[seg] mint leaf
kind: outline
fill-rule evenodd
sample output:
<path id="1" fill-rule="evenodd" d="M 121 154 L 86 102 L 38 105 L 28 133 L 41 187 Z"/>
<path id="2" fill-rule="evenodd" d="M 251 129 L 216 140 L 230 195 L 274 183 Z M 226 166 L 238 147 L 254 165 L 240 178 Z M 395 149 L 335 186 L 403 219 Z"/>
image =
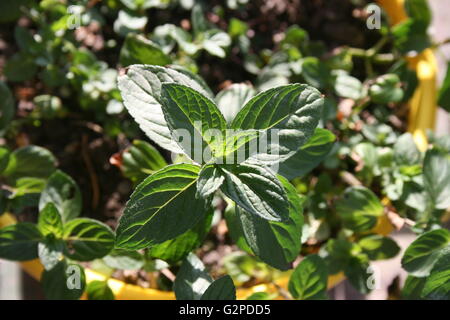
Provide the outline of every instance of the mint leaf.
<path id="1" fill-rule="evenodd" d="M 232 280 L 230 276 L 226 275 L 212 282 L 203 294 L 200 300 L 236 300 L 236 289 Z"/>
<path id="2" fill-rule="evenodd" d="M 161 91 L 163 104 L 162 108 L 165 118 L 174 138 L 186 155 L 198 163 L 202 164 L 208 162 L 216 153 L 222 151 L 225 139 L 226 121 L 213 101 L 193 89 L 183 85 L 172 83 L 163 83 Z M 181 137 L 182 141 L 179 141 Z"/>
<path id="3" fill-rule="evenodd" d="M 225 176 L 225 180 L 221 187 L 222 192 L 249 213 L 257 215 L 264 219 L 274 221 L 287 221 L 289 214 L 289 207 L 286 193 L 283 186 L 273 172 L 269 169 L 260 164 L 250 163 L 243 163 L 239 165 L 231 165 L 223 166 L 222 170 Z"/>
<path id="4" fill-rule="evenodd" d="M 183 262 L 176 276 L 173 288 L 177 300 L 199 300 L 213 281 L 212 279 L 206 271 L 204 265 L 197 256 L 191 253 L 186 258 Z"/>
<path id="5" fill-rule="evenodd" d="M 287 179 L 279 177 L 287 194 L 289 205 L 289 217 L 287 221 L 280 222 L 268 221 L 256 215 L 248 213 L 243 210 L 237 210 L 237 215 L 241 223 L 245 238 L 255 255 L 268 264 L 280 270 L 287 270 L 292 268 L 291 263 L 296 259 L 300 252 L 301 246 L 301 239 L 303 224 L 303 212 L 302 204 L 304 200 L 297 194 L 297 192 Z"/>
<path id="6" fill-rule="evenodd" d="M 38 227 L 41 233 L 45 236 L 52 235 L 57 238 L 62 237 L 63 231 L 63 225 L 62 221 L 61 216 L 56 207 L 53 203 L 49 202 L 43 208 L 39 213 L 38 222 Z"/>
<path id="7" fill-rule="evenodd" d="M 289 291 L 294 298 L 300 300 L 320 300 L 327 299 L 326 290 L 327 289 L 328 273 L 325 261 L 317 255 L 310 255 L 305 257 L 295 269 L 289 280 L 288 287 Z"/>
<path id="8" fill-rule="evenodd" d="M 89 261 L 97 258 L 101 258 L 108 254 L 114 247 L 114 234 L 108 226 L 96 220 L 85 218 L 79 218 L 70 221 L 64 225 L 64 229 L 63 238 L 66 244 L 65 255 L 72 259 L 80 261 Z"/>
<path id="9" fill-rule="evenodd" d="M 147 178 L 136 188 L 126 206 L 117 229 L 116 247 L 133 250 L 145 248 L 175 238 L 195 226 L 204 216 L 206 212 L 206 200 L 195 198 L 199 167 L 188 164 L 178 164 L 168 166 Z"/>
<path id="10" fill-rule="evenodd" d="M 41 211 L 49 203 L 53 203 L 56 207 L 61 215 L 63 222 L 66 222 L 79 216 L 82 208 L 81 192 L 76 182 L 71 177 L 59 170 L 56 170 L 49 178 L 45 187 L 40 196 L 39 205 Z"/>
<path id="11" fill-rule="evenodd" d="M 38 228 L 34 224 L 25 222 L 0 228 L 0 258 L 11 260 L 24 261 L 34 259 L 38 257 L 38 243 L 44 239 Z"/>
<path id="12" fill-rule="evenodd" d="M 133 65 L 128 68 L 126 73 L 118 78 L 118 86 L 124 101 L 124 105 L 146 135 L 161 147 L 176 153 L 182 153 L 183 151 L 173 139 L 165 119 L 161 106 L 161 87 L 163 82 L 171 82 L 185 85 L 207 96 L 211 97 L 201 84 L 198 83 L 194 77 L 190 76 L 188 72 L 181 72 L 171 69 L 157 66 L 145 65 Z"/>
<path id="13" fill-rule="evenodd" d="M 231 124 L 231 128 L 238 130 L 259 130 L 265 134 L 259 139 L 267 139 L 267 150 L 260 150 L 255 156 L 258 160 L 270 163 L 277 162 L 294 154 L 312 136 L 320 118 L 322 113 L 323 99 L 319 91 L 312 87 L 300 84 L 293 84 L 284 86 L 273 88 L 258 94 L 247 102 L 245 106 L 240 110 Z"/>
<path id="14" fill-rule="evenodd" d="M 445 229 L 438 229 L 424 233 L 414 240 L 406 250 L 401 261 L 403 268 L 414 276 L 422 277 L 428 275 L 436 262 L 437 257 L 441 254 L 443 249 L 447 247 L 450 243 L 450 232 Z"/>
<path id="15" fill-rule="evenodd" d="M 375 194 L 365 187 L 359 186 L 347 188 L 342 198 L 337 201 L 336 206 L 336 211 L 343 221 L 344 227 L 357 232 L 367 231 L 375 227 L 378 217 L 383 214 L 383 206 Z"/>

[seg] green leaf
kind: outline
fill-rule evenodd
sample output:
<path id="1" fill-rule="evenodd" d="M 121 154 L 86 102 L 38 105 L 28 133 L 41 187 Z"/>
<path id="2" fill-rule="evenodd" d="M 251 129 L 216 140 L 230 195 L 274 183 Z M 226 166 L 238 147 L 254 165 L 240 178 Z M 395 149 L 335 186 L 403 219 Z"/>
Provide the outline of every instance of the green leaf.
<path id="1" fill-rule="evenodd" d="M 15 54 L 9 59 L 5 65 L 3 70 L 4 74 L 9 81 L 14 82 L 20 82 L 28 80 L 35 76 L 37 70 L 37 66 L 34 62 L 34 58 L 30 55 L 25 54 L 21 52 Z"/>
<path id="2" fill-rule="evenodd" d="M 253 87 L 247 84 L 243 83 L 233 84 L 225 89 L 219 92 L 216 97 L 215 100 L 219 109 L 228 123 L 231 123 L 247 101 L 255 95 L 256 91 Z"/>
<path id="3" fill-rule="evenodd" d="M 46 204 L 53 203 L 56 207 L 61 215 L 63 222 L 66 222 L 79 216 L 81 212 L 82 206 L 81 193 L 79 188 L 75 181 L 71 177 L 59 170 L 57 170 L 52 174 L 48 180 L 44 190 L 42 192 L 39 202 L 39 207 L 42 211 Z"/>
<path id="4" fill-rule="evenodd" d="M 177 300 L 199 300 L 213 281 L 212 279 L 206 271 L 204 266 L 197 256 L 191 253 L 186 258 L 183 262 L 177 274 L 173 287 Z"/>
<path id="5" fill-rule="evenodd" d="M 120 219 L 117 231 L 116 246 L 122 248 L 135 250 L 145 248 L 175 238 L 195 226 L 204 216 L 206 212 L 206 200 L 195 198 L 196 186 L 199 170 L 197 166 L 186 164 L 177 164 L 168 166 L 147 178 L 136 188 L 126 206 L 124 213 Z"/>
<path id="6" fill-rule="evenodd" d="M 41 263 L 44 267 L 45 270 L 50 270 L 56 266 L 59 262 L 63 260 L 64 256 L 63 255 L 64 244 L 61 240 L 57 239 L 53 239 L 49 238 L 50 239 L 46 239 L 38 244 L 38 255 Z"/>
<path id="7" fill-rule="evenodd" d="M 114 294 L 111 289 L 108 285 L 107 281 L 102 281 L 96 280 L 91 282 L 87 285 L 86 290 L 88 300 L 113 300 L 115 299 Z"/>
<path id="8" fill-rule="evenodd" d="M 394 36 L 394 42 L 395 46 L 401 53 L 405 55 L 411 52 L 420 53 L 427 48 L 431 46 L 431 42 L 427 34 L 426 29 L 423 23 L 410 18 L 398 24 L 393 27 L 392 32 Z"/>
<path id="9" fill-rule="evenodd" d="M 41 233 L 45 236 L 52 235 L 57 238 L 61 238 L 63 234 L 63 225 L 62 221 L 61 216 L 56 207 L 53 203 L 49 202 L 43 208 L 39 213 L 38 222 L 38 227 Z"/>
<path id="10" fill-rule="evenodd" d="M 377 103 L 384 104 L 391 102 L 398 102 L 402 101 L 404 93 L 401 87 L 401 83 L 398 75 L 394 74 L 386 74 L 381 76 L 376 79 L 374 84 L 370 85 L 369 94 L 373 102 Z"/>
<path id="11" fill-rule="evenodd" d="M 160 259 L 172 264 L 173 264 L 183 259 L 192 251 L 200 246 L 205 239 L 211 227 L 213 212 L 212 207 L 204 218 L 199 221 L 193 228 L 175 238 L 156 245 L 149 248 L 147 255 L 148 257 Z"/>
<path id="12" fill-rule="evenodd" d="M 156 143 L 163 148 L 176 153 L 182 153 L 182 150 L 175 141 L 172 140 L 172 136 L 167 125 L 161 106 L 161 87 L 163 82 L 167 82 L 183 84 L 199 92 L 208 97 L 211 97 L 203 85 L 196 81 L 196 78 L 191 76 L 186 72 L 181 72 L 166 68 L 156 66 L 144 65 L 133 65 L 128 68 L 126 73 L 118 78 L 118 85 L 126 108 L 147 136 Z"/>
<path id="13" fill-rule="evenodd" d="M 247 298 L 246 300 L 272 300 L 276 298 L 277 296 L 277 294 L 271 294 L 271 295 L 265 292 L 256 292 L 254 293 L 248 297 Z"/>
<path id="14" fill-rule="evenodd" d="M 205 40 L 204 38 L 202 45 L 205 50 L 212 55 L 217 56 L 221 58 L 225 58 L 226 54 L 225 49 L 231 44 L 231 40 L 230 36 L 226 33 L 218 29 L 211 29 L 204 33 Z"/>
<path id="15" fill-rule="evenodd" d="M 14 98 L 8 86 L 2 81 L 0 81 L 0 101 L 2 101 L 0 108 L 0 132 L 8 127 L 14 116 L 15 112 L 15 103 Z M 0 172 L 2 171 L 0 168 Z"/>
<path id="16" fill-rule="evenodd" d="M 432 149 L 427 151 L 425 157 L 423 165 L 423 174 L 424 188 L 436 209 L 447 209 L 450 205 L 450 157 L 447 155 L 437 150 Z"/>
<path id="17" fill-rule="evenodd" d="M 246 241 L 256 256 L 271 266 L 281 270 L 287 270 L 292 268 L 292 262 L 298 257 L 301 247 L 301 240 L 303 224 L 303 211 L 302 204 L 304 200 L 298 195 L 296 189 L 291 185 L 287 179 L 279 177 L 287 194 L 289 205 L 289 217 L 287 221 L 280 222 L 268 221 L 256 215 L 248 213 L 242 210 L 238 210 L 237 214 L 240 220 Z"/>
<path id="18" fill-rule="evenodd" d="M 421 299 L 421 295 L 426 281 L 426 277 L 416 277 L 409 275 L 408 276 L 403 287 L 402 292 L 402 298 L 408 300 L 417 300 Z"/>
<path id="19" fill-rule="evenodd" d="M 359 100 L 363 94 L 363 86 L 360 80 L 345 73 L 338 75 L 334 83 L 334 90 L 340 97 L 347 98 L 355 100 Z"/>
<path id="20" fill-rule="evenodd" d="M 191 13 L 191 21 L 194 34 L 198 34 L 207 31 L 209 28 L 207 20 L 206 20 L 202 9 L 202 5 L 197 4 L 193 6 Z"/>
<path id="21" fill-rule="evenodd" d="M 264 219 L 274 221 L 287 221 L 289 214 L 289 207 L 286 192 L 281 183 L 272 171 L 260 164 L 254 163 L 243 163 L 239 165 L 226 165 L 221 168 L 225 176 L 225 180 L 221 187 L 222 192 L 249 213 L 259 216 Z"/>
<path id="22" fill-rule="evenodd" d="M 171 63 L 171 58 L 165 54 L 161 48 L 151 41 L 145 38 L 144 36 L 132 33 L 129 33 L 127 36 L 120 52 L 120 61 L 121 65 L 125 67 L 134 64 L 143 64 L 156 65 L 163 66 Z"/>
<path id="23" fill-rule="evenodd" d="M 445 78 L 439 91 L 438 98 L 438 102 L 439 106 L 446 110 L 448 112 L 450 112 L 450 60 L 447 65 L 447 69 Z M 0 127 L 1 129 L 1 124 Z"/>
<path id="24" fill-rule="evenodd" d="M 238 216 L 238 208 L 235 203 L 231 200 L 227 201 L 227 206 L 224 212 L 224 217 L 226 222 L 229 235 L 233 242 L 235 244 L 242 250 L 248 253 L 253 254 L 253 252 L 249 246 L 245 238 L 244 234 L 240 220 Z"/>
<path id="25" fill-rule="evenodd" d="M 108 226 L 96 220 L 85 218 L 78 218 L 67 222 L 64 226 L 64 231 L 63 238 L 66 244 L 65 255 L 72 259 L 80 261 L 89 261 L 94 259 L 103 257 L 109 253 L 114 247 L 114 234 Z"/>
<path id="26" fill-rule="evenodd" d="M 344 270 L 344 274 L 352 285 L 354 287 L 362 294 L 367 294 L 372 290 L 368 287 L 368 283 L 371 277 L 369 259 L 364 255 L 355 255 L 350 257 Z"/>
<path id="27" fill-rule="evenodd" d="M 320 128 L 316 128 L 312 137 L 293 155 L 287 159 L 279 163 L 278 173 L 288 179 L 292 179 L 297 177 L 304 176 L 320 164 L 326 157 L 333 147 L 336 137 L 330 131 Z"/>
<path id="28" fill-rule="evenodd" d="M 342 198 L 337 201 L 336 206 L 336 211 L 343 221 L 344 227 L 357 232 L 367 231 L 376 226 L 377 218 L 383 214 L 383 206 L 375 194 L 370 190 L 361 186 L 347 188 Z"/>
<path id="29" fill-rule="evenodd" d="M 323 259 L 316 255 L 310 255 L 305 257 L 295 269 L 289 280 L 288 289 L 291 294 L 295 299 L 302 300 L 320 300 L 327 299 L 326 291 L 327 289 L 328 273 L 326 265 Z"/>
<path id="30" fill-rule="evenodd" d="M 217 191 L 223 183 L 225 179 L 225 176 L 217 165 L 211 164 L 213 165 L 207 165 L 203 166 L 199 174 L 199 177 L 197 181 L 197 195 L 203 198 L 207 198 Z"/>
<path id="31" fill-rule="evenodd" d="M 216 152 L 221 152 L 223 148 L 225 132 L 227 127 L 225 119 L 213 101 L 193 89 L 183 85 L 172 83 L 163 83 L 162 88 L 162 109 L 169 128 L 185 154 L 198 163 L 207 163 Z M 179 142 L 180 138 L 183 140 Z"/>
<path id="32" fill-rule="evenodd" d="M 84 291 L 86 284 L 84 269 L 80 265 L 68 263 L 64 260 L 63 260 L 50 270 L 44 270 L 41 277 L 41 282 L 44 293 L 46 299 L 51 300 L 75 300 L 79 299 Z"/>
<path id="33" fill-rule="evenodd" d="M 15 150 L 11 153 L 8 165 L 3 175 L 5 175 L 8 179 L 15 180 L 22 177 L 48 178 L 55 170 L 56 160 L 52 153 L 46 149 L 42 148 L 42 147 L 30 145 L 30 146 L 23 147 Z"/>
<path id="34" fill-rule="evenodd" d="M 370 260 L 378 260 L 389 259 L 394 257 L 400 252 L 400 248 L 395 241 L 390 238 L 379 235 L 369 235 L 364 237 L 358 241 L 358 245 L 362 248 L 363 252 L 366 253 Z"/>
<path id="35" fill-rule="evenodd" d="M 8 165 L 10 157 L 10 152 L 8 149 L 1 147 L 0 148 L 0 175 L 1 175 Z"/>
<path id="36" fill-rule="evenodd" d="M 236 300 L 236 289 L 232 280 L 230 276 L 226 275 L 218 279 L 211 283 L 202 296 L 200 300 Z"/>
<path id="37" fill-rule="evenodd" d="M 414 276 L 422 277 L 428 275 L 436 262 L 437 258 L 442 252 L 442 250 L 450 244 L 450 232 L 445 229 L 437 229 L 425 233 L 421 235 L 415 240 L 411 244 L 406 250 L 402 258 L 402 267 Z"/>
<path id="38" fill-rule="evenodd" d="M 314 87 L 321 89 L 326 88 L 329 84 L 331 78 L 330 71 L 325 64 L 321 62 L 318 58 L 310 56 L 312 57 L 307 57 L 302 60 L 302 69 L 301 74 L 307 83 Z"/>
<path id="39" fill-rule="evenodd" d="M 24 261 L 34 259 L 38 257 L 38 243 L 44 239 L 38 228 L 34 224 L 25 222 L 0 228 L 0 258 L 11 260 Z"/>
<path id="40" fill-rule="evenodd" d="M 394 159 L 396 163 L 400 165 L 409 166 L 415 165 L 421 163 L 421 154 L 416 145 L 414 141 L 413 137 L 411 133 L 405 133 L 399 137 L 397 141 L 394 146 Z"/>
<path id="41" fill-rule="evenodd" d="M 125 270 L 137 270 L 141 269 L 144 265 L 145 261 L 144 260 L 144 256 L 140 253 L 136 251 L 131 251 L 119 249 L 113 249 L 107 256 L 103 257 L 104 263 L 109 267 L 114 269 Z"/>
<path id="42" fill-rule="evenodd" d="M 428 5 L 428 1 L 426 0 L 405 0 L 404 4 L 405 10 L 408 16 L 416 21 L 421 23 L 425 29 L 428 27 L 431 22 L 432 18 L 432 14 L 430 9 Z"/>
<path id="43" fill-rule="evenodd" d="M 158 151 L 153 146 L 146 142 L 141 140 L 134 140 L 132 146 L 124 151 L 122 158 L 122 167 L 124 175 L 133 181 L 138 183 L 144 180 L 149 175 L 161 169 L 167 165 L 167 163 Z"/>
<path id="44" fill-rule="evenodd" d="M 426 299 L 437 300 L 450 300 L 450 245 L 443 249 L 432 270 L 429 277 L 427 277 L 422 293 L 422 297 Z"/>
<path id="45" fill-rule="evenodd" d="M 231 124 L 231 128 L 235 130 L 259 130 L 265 133 L 260 139 L 267 139 L 267 141 L 261 140 L 267 144 L 267 150 L 259 150 L 257 158 L 263 161 L 279 161 L 284 157 L 286 158 L 294 154 L 301 146 L 307 142 L 314 132 L 322 113 L 323 99 L 319 91 L 309 86 L 300 84 L 294 84 L 273 88 L 258 94 L 247 102 L 245 106 L 240 110 Z"/>

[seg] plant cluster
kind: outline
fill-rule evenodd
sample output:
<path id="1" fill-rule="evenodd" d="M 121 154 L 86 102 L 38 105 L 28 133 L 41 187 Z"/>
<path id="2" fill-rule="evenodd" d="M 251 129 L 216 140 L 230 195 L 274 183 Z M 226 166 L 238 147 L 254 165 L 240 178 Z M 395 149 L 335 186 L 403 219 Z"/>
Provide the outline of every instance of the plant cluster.
<path id="1" fill-rule="evenodd" d="M 352 285 L 364 295 L 373 289 L 372 261 L 394 258 L 400 253 L 400 247 L 388 234 L 395 228 L 407 228 L 419 235 L 402 256 L 402 267 L 410 274 L 399 297 L 410 299 L 450 299 L 450 233 L 445 226 L 450 209 L 450 136 L 438 137 L 429 132 L 427 148 L 419 148 L 411 134 L 406 132 L 407 104 L 418 85 L 417 74 L 409 68 L 406 56 L 437 46 L 426 33 L 432 18 L 426 0 L 406 0 L 407 21 L 391 28 L 388 17 L 383 13 L 381 30 L 365 30 L 368 1 L 341 1 L 348 10 L 346 18 L 362 28 L 360 32 L 366 39 L 359 48 L 344 42 L 334 46 L 315 37 L 316 32 L 295 24 L 272 26 L 280 30 L 271 40 L 256 31 L 253 19 L 269 1 L 218 1 L 156 0 L 59 1 L 3 0 L 0 5 L 1 35 L 11 31 L 0 83 L 0 215 L 14 213 L 20 222 L 0 229 L 0 258 L 21 261 L 39 258 L 44 268 L 41 281 L 46 299 L 79 299 L 85 291 L 89 299 L 114 299 L 114 295 L 106 281 L 85 282 L 84 268 L 88 267 L 109 277 L 144 274 L 145 286 L 174 291 L 177 299 L 236 299 L 236 287 L 276 281 L 280 277 L 289 277 L 288 291 L 255 293 L 248 299 L 272 299 L 281 295 L 290 299 L 326 299 L 328 276 L 343 273 Z M 40 132 L 54 120 L 69 124 L 85 122 L 113 145 L 110 162 L 120 169 L 121 180 L 128 180 L 134 189 L 127 202 L 121 204 L 119 220 L 92 215 L 76 178 L 58 168 L 58 158 L 36 138 L 23 142 L 23 132 Z M 439 92 L 439 105 L 450 110 L 450 72 Z M 290 14 L 289 2 L 279 1 L 286 5 L 279 16 Z M 271 43 L 270 49 L 260 44 Z"/>

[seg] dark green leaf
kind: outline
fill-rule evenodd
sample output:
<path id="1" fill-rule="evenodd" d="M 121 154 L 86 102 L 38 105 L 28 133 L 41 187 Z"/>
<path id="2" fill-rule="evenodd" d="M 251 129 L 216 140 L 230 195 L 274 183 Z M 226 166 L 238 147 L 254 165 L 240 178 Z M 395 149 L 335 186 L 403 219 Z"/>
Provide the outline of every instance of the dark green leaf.
<path id="1" fill-rule="evenodd" d="M 11 260 L 25 261 L 34 259 L 38 257 L 38 243 L 44 239 L 43 236 L 35 225 L 30 223 L 25 222 L 5 227 L 0 229 L 0 258 Z"/>
<path id="2" fill-rule="evenodd" d="M 147 252 L 147 256 L 153 258 L 161 259 L 171 264 L 173 264 L 183 259 L 192 251 L 201 245 L 210 229 L 213 215 L 212 209 L 210 209 L 206 216 L 202 219 L 191 229 L 177 237 L 151 247 Z"/>
<path id="3" fill-rule="evenodd" d="M 337 94 L 341 97 L 350 99 L 357 100 L 361 98 L 363 94 L 363 86 L 360 80 L 345 73 L 338 75 L 334 83 L 334 89 Z"/>
<path id="4" fill-rule="evenodd" d="M 144 256 L 140 253 L 136 251 L 131 251 L 119 249 L 113 249 L 107 256 L 103 257 L 103 260 L 107 266 L 114 269 L 125 270 L 138 270 L 143 267 L 145 262 L 144 260 Z"/>
<path id="5" fill-rule="evenodd" d="M 125 67 L 134 64 L 141 64 L 156 65 L 163 66 L 171 63 L 170 57 L 168 56 L 154 43 L 141 35 L 129 33 L 126 38 L 123 46 L 120 53 L 120 63 Z"/>
<path id="6" fill-rule="evenodd" d="M 401 87 L 401 83 L 398 75 L 394 74 L 386 74 L 381 76 L 376 79 L 374 84 L 370 85 L 369 94 L 372 100 L 376 103 L 385 104 L 391 102 L 400 102 L 403 98 L 404 93 Z"/>
<path id="7" fill-rule="evenodd" d="M 423 23 L 419 21 L 412 19 L 408 19 L 393 27 L 394 42 L 397 49 L 403 54 L 408 54 L 409 52 L 413 52 L 420 53 L 431 45 L 431 42 L 427 34 L 426 29 Z"/>
<path id="8" fill-rule="evenodd" d="M 303 58 L 302 63 L 302 68 L 301 75 L 303 76 L 307 83 L 314 87 L 321 89 L 325 88 L 329 85 L 331 77 L 330 71 L 325 64 L 321 62 L 318 58 L 310 56 L 312 57 Z"/>
<path id="9" fill-rule="evenodd" d="M 182 153 L 182 150 L 175 141 L 172 140 L 172 136 L 167 125 L 161 106 L 161 86 L 163 82 L 167 82 L 183 84 L 209 97 L 211 96 L 201 83 L 197 82 L 196 78 L 185 72 L 180 72 L 170 69 L 156 66 L 132 65 L 127 70 L 126 74 L 118 77 L 118 85 L 126 108 L 147 136 L 163 148 L 176 153 Z"/>
<path id="10" fill-rule="evenodd" d="M 428 275 L 436 262 L 437 257 L 441 254 L 442 250 L 448 246 L 450 242 L 450 232 L 445 229 L 439 229 L 427 232 L 418 237 L 406 250 L 402 259 L 402 267 L 414 276 L 422 277 Z"/>
<path id="11" fill-rule="evenodd" d="M 395 162 L 399 165 L 409 166 L 413 165 L 420 164 L 421 160 L 421 154 L 416 145 L 414 141 L 413 137 L 411 133 L 406 133 L 400 136 L 394 146 L 394 158 Z"/>
<path id="12" fill-rule="evenodd" d="M 199 173 L 199 177 L 197 181 L 197 194 L 203 198 L 207 198 L 218 190 L 224 181 L 225 180 L 225 176 L 217 165 L 204 165 Z"/>
<path id="13" fill-rule="evenodd" d="M 205 267 L 198 257 L 191 253 L 186 258 L 183 262 L 180 269 L 177 273 L 173 288 L 176 296 L 176 300 L 199 300 L 213 281 L 209 274 L 205 271 Z"/>
<path id="14" fill-rule="evenodd" d="M 53 300 L 75 300 L 79 299 L 84 291 L 86 285 L 84 269 L 80 265 L 68 263 L 64 260 L 60 262 L 50 270 L 44 270 L 41 277 L 41 282 L 46 299 Z"/>
<path id="15" fill-rule="evenodd" d="M 247 101 L 255 95 L 255 89 L 251 86 L 244 83 L 238 84 L 233 84 L 225 89 L 218 93 L 215 99 L 218 107 L 221 112 L 228 123 L 232 123 L 232 122 L 238 113 L 244 106 Z"/>
<path id="16" fill-rule="evenodd" d="M 417 300 L 421 299 L 421 295 L 426 281 L 426 277 L 416 277 L 409 275 L 408 276 L 403 287 L 402 292 L 402 297 L 403 299 L 412 300 Z"/>
<path id="17" fill-rule="evenodd" d="M 371 278 L 370 266 L 368 258 L 364 255 L 356 255 L 351 257 L 350 257 L 344 270 L 344 274 L 348 279 L 352 286 L 356 288 L 360 293 L 365 294 L 369 293 L 373 288 L 369 288 L 369 282 Z"/>
<path id="18" fill-rule="evenodd" d="M 10 90 L 6 84 L 2 81 L 0 81 L 0 101 L 2 101 L 0 108 L 0 132 L 5 129 L 9 125 L 13 118 L 15 113 L 15 104 L 13 96 Z M 0 172 L 2 171 L 0 168 Z"/>
<path id="19" fill-rule="evenodd" d="M 450 205 L 450 157 L 446 154 L 442 153 L 437 150 L 428 150 L 425 156 L 423 167 L 423 174 L 424 188 L 436 209 L 447 209 Z"/>
<path id="20" fill-rule="evenodd" d="M 426 280 L 422 293 L 422 297 L 426 299 L 437 300 L 450 300 L 450 244 L 444 249 L 442 250 L 429 276 Z"/>
<path id="21" fill-rule="evenodd" d="M 236 116 L 231 125 L 232 129 L 239 130 L 259 130 L 264 134 L 260 138 L 267 146 L 267 150 L 258 150 L 257 158 L 262 161 L 275 162 L 279 161 L 292 155 L 312 136 L 322 114 L 323 100 L 319 91 L 312 87 L 300 84 L 293 84 L 270 89 L 259 94 L 249 100 Z"/>
<path id="22" fill-rule="evenodd" d="M 64 256 L 63 255 L 64 244 L 61 240 L 48 238 L 50 239 L 46 239 L 38 244 L 38 255 L 41 263 L 44 267 L 45 270 L 50 270 L 56 266 L 59 262 L 63 260 Z"/>
<path id="23" fill-rule="evenodd" d="M 200 93 L 186 86 L 173 83 L 163 83 L 162 88 L 162 109 L 169 128 L 174 135 L 173 137 L 188 156 L 198 163 L 207 163 L 216 152 L 222 152 L 225 139 L 226 121 L 214 102 L 204 96 Z M 189 136 L 184 135 L 189 134 Z"/>
<path id="24" fill-rule="evenodd" d="M 303 211 L 302 204 L 304 200 L 298 195 L 296 189 L 291 185 L 287 179 L 279 177 L 287 194 L 289 205 L 289 217 L 287 221 L 280 222 L 268 221 L 256 215 L 248 213 L 242 210 L 237 210 L 237 214 L 240 220 L 246 241 L 251 248 L 255 255 L 268 264 L 280 270 L 286 270 L 292 268 L 291 263 L 298 257 L 301 247 L 301 239 L 303 224 Z"/>
<path id="25" fill-rule="evenodd" d="M 57 170 L 49 178 L 39 200 L 39 207 L 41 211 L 47 203 L 53 203 L 56 207 L 61 215 L 63 222 L 66 222 L 79 216 L 81 212 L 82 205 L 81 194 L 79 187 L 71 177 L 59 170 Z"/>
<path id="26" fill-rule="evenodd" d="M 169 166 L 157 172 L 146 179 L 136 188 L 127 204 L 118 226 L 116 245 L 121 248 L 135 250 L 145 248 L 175 238 L 195 226 L 204 216 L 206 212 L 206 203 L 204 199 L 195 199 L 196 185 L 199 171 L 199 167 L 187 164 L 178 164 Z"/>
<path id="27" fill-rule="evenodd" d="M 297 177 L 304 176 L 320 164 L 330 152 L 335 140 L 335 136 L 330 131 L 320 128 L 316 128 L 313 136 L 292 156 L 278 164 L 279 166 L 278 173 L 288 179 L 292 179 Z"/>
<path id="28" fill-rule="evenodd" d="M 287 197 L 283 186 L 271 170 L 260 164 L 247 163 L 233 166 L 223 166 L 222 170 L 225 176 L 225 181 L 220 188 L 226 195 L 240 206 L 251 214 L 257 215 L 264 219 L 274 221 L 287 221 L 289 214 L 289 206 L 287 202 Z"/>
<path id="29" fill-rule="evenodd" d="M 153 146 L 146 142 L 141 140 L 134 140 L 132 146 L 126 150 L 124 152 L 122 156 L 122 166 L 124 175 L 133 181 L 138 183 L 144 180 L 148 176 L 161 169 L 167 165 L 167 163 L 158 151 Z"/>
<path id="30" fill-rule="evenodd" d="M 376 225 L 378 217 L 383 214 L 383 206 L 375 194 L 367 188 L 360 186 L 351 187 L 346 190 L 342 198 L 337 201 L 336 206 L 337 212 L 343 220 L 344 226 L 356 232 L 361 232 L 370 230 Z"/>
<path id="31" fill-rule="evenodd" d="M 54 172 L 55 168 L 56 160 L 52 153 L 46 149 L 40 147 L 31 145 L 17 149 L 12 152 L 10 158 L 7 168 L 3 174 L 8 178 L 14 180 L 23 177 L 47 178 Z"/>
<path id="32" fill-rule="evenodd" d="M 200 300 L 236 300 L 236 289 L 232 280 L 230 276 L 227 275 L 212 282 L 203 294 Z"/>
<path id="33" fill-rule="evenodd" d="M 450 60 L 447 66 L 447 69 L 445 78 L 439 91 L 438 100 L 438 102 L 439 106 L 446 110 L 448 112 L 450 112 Z"/>
<path id="34" fill-rule="evenodd" d="M 57 209 L 53 203 L 49 202 L 44 207 L 39 214 L 38 223 L 38 227 L 41 233 L 45 236 L 52 235 L 57 238 L 62 237 L 63 231 L 63 225 L 61 217 Z"/>
<path id="35" fill-rule="evenodd" d="M 111 289 L 108 285 L 107 281 L 102 281 L 96 280 L 91 282 L 87 285 L 86 290 L 88 300 L 113 300 L 115 299 L 114 294 Z"/>
<path id="36" fill-rule="evenodd" d="M 432 17 L 431 11 L 428 5 L 428 1 L 426 0 L 405 0 L 404 5 L 407 15 L 414 20 L 421 23 L 423 26 L 425 30 L 429 25 L 431 23 Z"/>
<path id="37" fill-rule="evenodd" d="M 400 252 L 400 248 L 395 241 L 390 238 L 379 235 L 369 235 L 364 237 L 358 241 L 358 245 L 363 249 L 364 253 L 366 253 L 370 260 L 378 260 L 389 259 L 394 257 Z"/>
<path id="38" fill-rule="evenodd" d="M 328 273 L 326 265 L 323 259 L 316 255 L 309 255 L 303 259 L 291 275 L 288 286 L 289 291 L 294 298 L 300 300 L 320 300 L 327 299 L 326 291 L 327 289 Z"/>
<path id="39" fill-rule="evenodd" d="M 72 259 L 80 261 L 87 261 L 103 257 L 109 253 L 114 248 L 114 234 L 108 226 L 96 220 L 85 218 L 78 218 L 67 222 L 64 226 L 63 238 L 66 244 L 65 254 Z"/>

